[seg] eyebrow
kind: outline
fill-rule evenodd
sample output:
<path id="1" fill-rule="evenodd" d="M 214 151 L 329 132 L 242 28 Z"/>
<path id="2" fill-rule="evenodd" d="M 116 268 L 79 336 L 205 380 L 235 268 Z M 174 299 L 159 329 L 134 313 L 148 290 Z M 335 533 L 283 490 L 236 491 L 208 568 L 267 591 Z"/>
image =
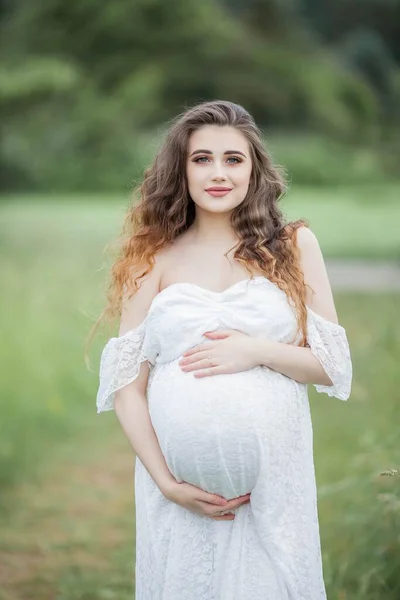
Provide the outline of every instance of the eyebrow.
<path id="1" fill-rule="evenodd" d="M 195 150 L 190 156 L 191 156 L 202 153 L 202 154 L 206 154 L 210 155 L 214 154 L 209 150 L 203 149 L 197 149 L 199 150 Z M 228 150 L 224 152 L 224 155 L 239 154 L 245 157 L 246 159 L 246 155 L 240 151 L 234 150 Z"/>

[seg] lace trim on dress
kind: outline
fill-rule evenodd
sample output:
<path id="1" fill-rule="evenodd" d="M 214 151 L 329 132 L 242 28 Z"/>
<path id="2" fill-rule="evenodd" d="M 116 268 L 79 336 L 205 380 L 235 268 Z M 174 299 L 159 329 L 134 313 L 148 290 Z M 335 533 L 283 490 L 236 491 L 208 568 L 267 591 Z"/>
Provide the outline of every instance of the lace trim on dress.
<path id="1" fill-rule="evenodd" d="M 114 396 L 116 391 L 134 381 L 138 376 L 140 369 L 141 363 L 147 360 L 147 356 L 143 353 L 143 344 L 146 328 L 146 319 L 137 328 L 130 330 L 120 337 L 114 337 L 109 339 L 102 352 L 100 363 L 100 382 L 98 390 L 96 403 L 97 407 L 97 413 L 114 409 Z"/>
<path id="2" fill-rule="evenodd" d="M 345 330 L 342 326 L 328 321 L 307 307 L 308 318 L 307 321 L 307 340 L 312 353 L 320 362 L 333 384 L 332 386 L 313 384 L 318 392 L 326 393 L 331 397 L 336 397 L 341 400 L 347 400 L 350 395 L 352 379 L 352 364 L 349 346 Z"/>

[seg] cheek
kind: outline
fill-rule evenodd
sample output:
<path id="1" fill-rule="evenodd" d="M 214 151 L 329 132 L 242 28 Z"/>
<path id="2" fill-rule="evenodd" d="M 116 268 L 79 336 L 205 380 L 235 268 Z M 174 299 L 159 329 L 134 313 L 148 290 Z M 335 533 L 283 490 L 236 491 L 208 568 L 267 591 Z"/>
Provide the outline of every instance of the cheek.
<path id="1" fill-rule="evenodd" d="M 236 185 L 239 187 L 246 188 L 248 187 L 250 183 L 251 172 L 252 171 L 247 168 L 237 172 L 234 180 Z"/>
<path id="2" fill-rule="evenodd" d="M 195 169 L 188 167 L 187 170 L 187 178 L 189 187 L 193 188 L 197 186 L 202 182 L 204 178 L 204 174 L 199 169 Z"/>

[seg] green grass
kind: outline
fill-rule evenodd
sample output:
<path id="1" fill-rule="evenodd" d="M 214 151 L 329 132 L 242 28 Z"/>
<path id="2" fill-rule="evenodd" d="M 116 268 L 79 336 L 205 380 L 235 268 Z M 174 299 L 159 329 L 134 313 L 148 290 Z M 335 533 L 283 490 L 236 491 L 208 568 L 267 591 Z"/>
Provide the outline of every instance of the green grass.
<path id="1" fill-rule="evenodd" d="M 98 355 L 104 339 L 97 339 L 93 349 L 94 372 L 88 373 L 83 361 L 83 338 L 102 304 L 103 248 L 120 227 L 124 203 L 84 197 L 55 204 L 39 201 L 3 203 L 0 212 L 0 264 L 3 284 L 0 298 L 3 338 L 0 353 L 2 368 L 0 411 L 0 469 L 3 506 L 0 527 L 0 600 L 85 600 L 110 599 L 127 600 L 132 597 L 134 522 L 132 454 L 113 415 L 95 415 Z M 311 391 L 315 460 L 319 497 L 319 511 L 325 576 L 329 600 L 398 600 L 400 585 L 396 574 L 400 571 L 400 478 L 378 476 L 382 470 L 400 467 L 400 434 L 398 430 L 398 391 L 400 387 L 400 327 L 396 294 L 336 294 L 338 314 L 349 335 L 354 364 L 354 385 L 348 404 Z M 306 217 L 304 205 L 317 206 L 315 192 L 293 192 L 290 209 Z M 397 211 L 394 190 L 383 209 L 388 215 Z M 338 211 L 349 205 L 350 191 L 338 203 Z M 369 199 L 360 213 L 364 219 L 372 205 Z M 334 200 L 336 191 L 325 197 L 324 205 Z M 326 225 L 325 236 L 338 235 Z M 369 243 L 360 236 L 359 248 Z M 329 237 L 320 236 L 324 248 Z"/>
<path id="2" fill-rule="evenodd" d="M 304 217 L 309 220 L 310 226 L 318 237 L 325 256 L 332 258 L 359 258 L 400 260 L 400 238 L 399 234 L 400 212 L 400 185 L 391 186 L 345 187 L 330 190 L 301 188 L 293 190 L 282 203 L 284 211 L 290 218 Z"/>
<path id="3" fill-rule="evenodd" d="M 398 233 L 400 220 L 400 183 L 387 185 L 345 186 L 333 188 L 316 188 L 296 187 L 291 190 L 281 204 L 283 212 L 291 219 L 306 218 L 319 240 L 325 257 L 384 259 L 400 260 L 400 237 Z M 37 195 L 3 196 L 0 200 L 0 226 L 2 235 L 15 235 L 15 227 L 18 218 L 18 234 L 20 238 L 26 236 L 28 244 L 38 236 L 43 237 L 50 247 L 61 236 L 66 244 L 77 240 L 81 243 L 86 231 L 90 235 L 87 240 L 92 257 L 99 243 L 112 239 L 118 233 L 125 207 L 129 201 L 129 195 L 78 195 L 48 195 L 44 197 Z M 3 236 L 3 244 L 8 242 Z"/>
<path id="4" fill-rule="evenodd" d="M 400 373 L 398 366 L 400 355 L 400 325 L 397 317 L 399 296 L 381 295 L 375 298 L 367 295 L 342 295 L 337 298 L 338 313 L 349 337 L 354 365 L 354 380 L 350 402 L 345 403 L 313 394 L 312 403 L 315 442 L 314 447 L 319 496 L 319 508 L 326 583 L 332 594 L 328 598 L 367 600 L 396 599 L 400 594 L 400 583 L 397 577 L 400 567 L 400 478 L 382 477 L 378 473 L 390 468 L 400 468 L 400 433 L 396 424 L 398 412 L 398 392 L 400 385 Z"/>

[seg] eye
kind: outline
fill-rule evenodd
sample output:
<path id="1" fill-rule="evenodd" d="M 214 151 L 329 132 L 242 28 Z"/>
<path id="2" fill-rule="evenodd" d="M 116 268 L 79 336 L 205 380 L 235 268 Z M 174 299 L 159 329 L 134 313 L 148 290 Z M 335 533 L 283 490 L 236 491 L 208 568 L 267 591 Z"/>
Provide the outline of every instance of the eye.
<path id="1" fill-rule="evenodd" d="M 208 157 L 204 156 L 200 157 L 199 157 L 193 160 L 193 162 L 197 163 L 199 162 L 203 162 L 203 158 L 204 160 L 208 160 Z"/>
<path id="2" fill-rule="evenodd" d="M 227 162 L 230 164 L 237 164 L 242 162 L 242 159 L 232 156 L 227 158 Z M 198 157 L 193 160 L 193 162 L 198 163 L 202 163 L 209 160 L 209 157 L 203 156 L 202 157 Z M 229 161 L 233 161 L 234 162 L 229 162 Z"/>

